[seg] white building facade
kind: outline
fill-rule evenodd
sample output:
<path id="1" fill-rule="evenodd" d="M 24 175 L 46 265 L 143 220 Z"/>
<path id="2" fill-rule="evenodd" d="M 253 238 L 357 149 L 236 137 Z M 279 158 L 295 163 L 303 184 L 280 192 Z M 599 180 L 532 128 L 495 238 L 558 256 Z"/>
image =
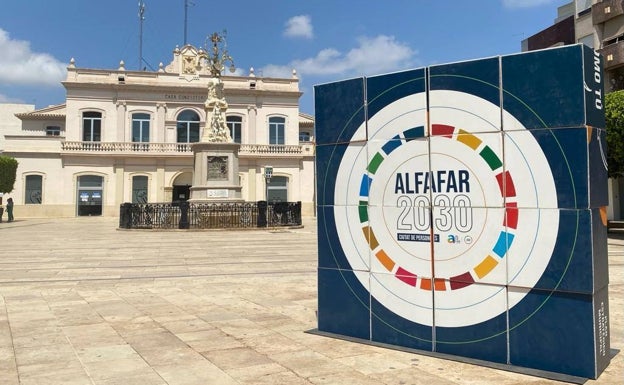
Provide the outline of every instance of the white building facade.
<path id="1" fill-rule="evenodd" d="M 21 121 L 21 130 L 12 129 L 4 131 L 3 154 L 17 159 L 19 163 L 14 191 L 6 195 L 14 198 L 16 217 L 63 217 L 97 215 L 118 216 L 120 204 L 125 202 L 146 203 L 183 201 L 189 199 L 194 170 L 192 144 L 200 140 L 205 125 L 208 72 L 202 63 L 200 50 L 188 45 L 174 50 L 173 61 L 167 66 L 160 65 L 158 71 L 127 71 L 122 62 L 117 70 L 86 69 L 77 67 L 73 59 L 68 67 L 67 77 L 63 84 L 67 91 L 65 104 L 15 114 Z M 302 202 L 302 215 L 314 215 L 314 118 L 299 112 L 299 82 L 294 72 L 291 78 L 257 78 L 251 69 L 248 76 L 223 76 L 224 94 L 227 101 L 226 122 L 234 141 L 239 143 L 239 176 L 243 200 L 248 201 L 264 200 Z M 273 167 L 273 175 L 268 185 L 263 175 L 267 166 Z"/>

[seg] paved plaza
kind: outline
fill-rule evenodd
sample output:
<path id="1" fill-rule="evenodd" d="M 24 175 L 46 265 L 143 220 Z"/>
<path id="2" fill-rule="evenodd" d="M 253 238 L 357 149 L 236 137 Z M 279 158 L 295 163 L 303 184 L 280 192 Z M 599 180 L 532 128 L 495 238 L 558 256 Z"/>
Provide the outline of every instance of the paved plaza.
<path id="1" fill-rule="evenodd" d="M 301 229 L 229 231 L 171 231 L 167 232 L 118 230 L 116 218 L 21 219 L 16 212 L 17 221 L 0 223 L 0 384 L 107 384 L 131 385 L 136 384 L 254 384 L 324 384 L 463 385 L 562 384 L 556 381 L 424 355 L 372 346 L 306 333 L 316 327 L 316 273 L 317 267 L 315 218 L 305 218 Z M 624 384 L 624 234 L 609 237 L 611 348 L 619 351 L 600 378 L 587 384 Z"/>

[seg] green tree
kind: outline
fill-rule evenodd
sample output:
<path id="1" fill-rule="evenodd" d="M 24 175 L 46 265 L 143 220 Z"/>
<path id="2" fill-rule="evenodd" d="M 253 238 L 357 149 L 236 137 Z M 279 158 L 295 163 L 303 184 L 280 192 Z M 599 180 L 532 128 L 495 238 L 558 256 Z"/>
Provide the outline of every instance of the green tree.
<path id="1" fill-rule="evenodd" d="M 605 100 L 606 134 L 607 138 L 608 166 L 608 173 L 609 177 L 613 178 L 624 175 L 624 90 L 606 93 Z"/>
<path id="2" fill-rule="evenodd" d="M 0 192 L 4 193 L 8 193 L 12 191 L 15 183 L 18 164 L 17 160 L 13 158 L 6 156 L 0 156 Z"/>

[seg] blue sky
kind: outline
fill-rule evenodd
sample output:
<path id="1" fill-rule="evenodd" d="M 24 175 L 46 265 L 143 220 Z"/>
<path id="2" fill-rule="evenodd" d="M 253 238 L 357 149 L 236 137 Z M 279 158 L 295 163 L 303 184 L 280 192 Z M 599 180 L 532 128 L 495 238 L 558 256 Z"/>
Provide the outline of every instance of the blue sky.
<path id="1" fill-rule="evenodd" d="M 227 30 L 228 49 L 240 73 L 246 74 L 252 66 L 257 75 L 290 77 L 293 68 L 297 71 L 300 81 L 302 112 L 313 114 L 313 85 L 365 75 L 373 75 L 423 66 L 519 52 L 522 40 L 551 25 L 557 15 L 557 8 L 570 0 L 393 0 L 379 1 L 309 0 L 305 1 L 275 0 L 229 2 L 225 1 L 189 0 L 187 31 L 188 43 L 202 47 L 211 33 Z M 0 103 L 30 103 L 39 108 L 64 102 L 65 91 L 60 82 L 65 78 L 68 61 L 75 57 L 77 67 L 115 69 L 123 59 L 127 69 L 139 69 L 139 39 L 138 0 L 18 0 L 2 2 L 0 15 Z M 143 49 L 143 67 L 157 69 L 159 63 L 170 64 L 173 48 L 184 45 L 184 0 L 144 0 Z"/>

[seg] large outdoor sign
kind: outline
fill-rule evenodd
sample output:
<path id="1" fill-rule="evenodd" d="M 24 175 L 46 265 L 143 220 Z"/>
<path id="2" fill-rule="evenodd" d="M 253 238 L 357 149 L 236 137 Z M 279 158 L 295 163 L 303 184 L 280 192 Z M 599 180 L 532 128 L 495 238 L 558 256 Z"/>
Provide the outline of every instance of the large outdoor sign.
<path id="1" fill-rule="evenodd" d="M 437 66 L 365 78 L 359 78 L 315 86 L 317 149 L 319 261 L 319 330 L 377 342 L 592 378 L 596 378 L 609 363 L 608 286 L 606 231 L 607 180 L 603 101 L 602 57 L 589 48 L 581 45 Z"/>

